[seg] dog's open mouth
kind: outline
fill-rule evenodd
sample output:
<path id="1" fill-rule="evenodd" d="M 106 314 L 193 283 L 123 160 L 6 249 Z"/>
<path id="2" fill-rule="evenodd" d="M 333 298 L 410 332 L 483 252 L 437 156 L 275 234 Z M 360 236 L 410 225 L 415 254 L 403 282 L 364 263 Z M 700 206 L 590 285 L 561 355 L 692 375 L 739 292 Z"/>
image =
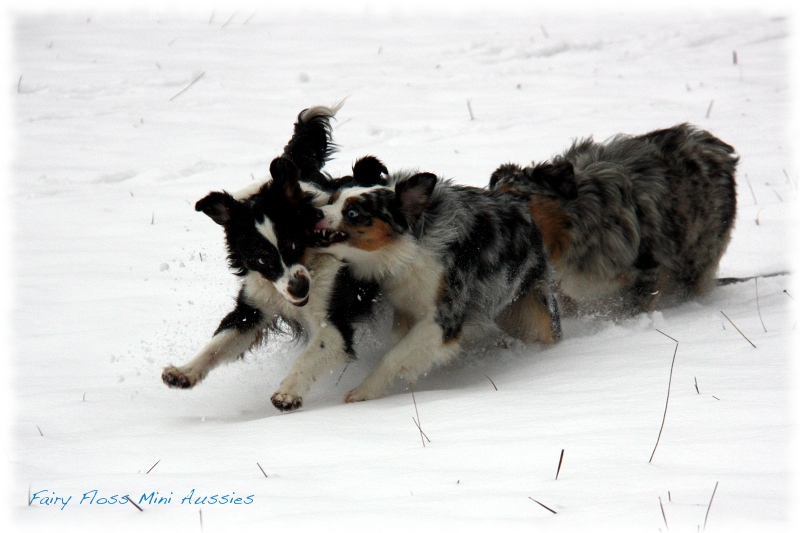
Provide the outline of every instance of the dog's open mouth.
<path id="1" fill-rule="evenodd" d="M 325 229 L 318 229 L 313 232 L 316 238 L 315 246 L 320 247 L 325 247 L 348 240 L 348 235 L 345 233 L 333 230 Z"/>

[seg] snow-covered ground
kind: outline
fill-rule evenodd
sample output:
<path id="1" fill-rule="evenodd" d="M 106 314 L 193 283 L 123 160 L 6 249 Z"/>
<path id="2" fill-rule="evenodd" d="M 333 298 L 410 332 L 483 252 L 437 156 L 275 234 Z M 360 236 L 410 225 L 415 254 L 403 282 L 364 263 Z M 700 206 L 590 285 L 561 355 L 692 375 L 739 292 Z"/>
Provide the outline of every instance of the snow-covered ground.
<path id="1" fill-rule="evenodd" d="M 333 131 L 341 150 L 328 169 L 343 174 L 358 156 L 375 153 L 392 169 L 413 166 L 481 187 L 499 163 L 548 159 L 577 137 L 638 133 L 683 122 L 698 124 L 736 147 L 739 153 L 739 219 L 719 276 L 745 276 L 790 270 L 800 176 L 791 161 L 790 20 L 770 11 L 628 11 L 431 14 L 276 12 L 265 10 L 162 13 L 91 11 L 15 15 L 12 22 L 11 177 L 13 303 L 11 307 L 13 420 L 6 450 L 12 481 L 5 502 L 18 529 L 269 531 L 281 526 L 382 526 L 399 529 L 416 525 L 557 531 L 620 529 L 639 531 L 788 530 L 793 521 L 793 366 L 791 344 L 800 314 L 789 275 L 725 287 L 700 300 L 617 323 L 598 319 L 566 320 L 564 340 L 556 346 L 476 352 L 419 380 L 412 394 L 400 383 L 382 400 L 344 405 L 341 397 L 365 376 L 387 345 L 385 319 L 362 331 L 358 361 L 318 382 L 299 413 L 280 414 L 268 400 L 301 348 L 281 338 L 214 373 L 194 391 L 169 390 L 160 382 L 161 367 L 193 357 L 232 305 L 238 282 L 227 270 L 221 230 L 192 207 L 208 190 L 235 190 L 266 175 L 269 161 L 281 152 L 300 109 L 348 97 Z M 188 504 L 188 497 L 229 495 L 241 503 Z M 673 355 L 675 360 L 663 433 L 651 462 L 664 412 Z M 429 441 L 424 443 L 411 417 L 418 417 Z M 106 503 L 126 495 L 139 505 Z"/>

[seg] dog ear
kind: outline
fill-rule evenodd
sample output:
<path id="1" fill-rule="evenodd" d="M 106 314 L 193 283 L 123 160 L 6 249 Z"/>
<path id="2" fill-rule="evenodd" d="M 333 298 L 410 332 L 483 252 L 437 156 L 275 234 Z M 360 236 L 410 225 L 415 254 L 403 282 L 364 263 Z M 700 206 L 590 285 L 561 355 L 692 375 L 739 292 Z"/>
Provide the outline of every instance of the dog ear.
<path id="1" fill-rule="evenodd" d="M 225 226 L 235 219 L 243 207 L 243 205 L 226 192 L 212 192 L 197 202 L 195 206 L 196 211 L 201 211 L 208 216 L 218 224 Z"/>
<path id="2" fill-rule="evenodd" d="M 388 175 L 388 170 L 380 160 L 373 156 L 366 156 L 357 160 L 353 167 L 353 178 L 356 184 L 363 186 L 386 185 L 386 178 L 383 176 Z"/>
<path id="3" fill-rule="evenodd" d="M 283 193 L 288 202 L 295 204 L 303 200 L 305 196 L 299 183 L 300 171 L 292 161 L 285 157 L 277 157 L 270 163 L 270 173 L 273 179 L 271 187 L 278 187 Z M 269 184 L 264 186 L 271 186 Z"/>
<path id="4" fill-rule="evenodd" d="M 576 179 L 572 163 L 568 161 L 561 161 L 554 163 L 545 163 L 537 165 L 533 170 L 532 177 L 535 180 L 545 184 L 560 197 L 569 200 L 575 199 L 578 196 Z"/>
<path id="5" fill-rule="evenodd" d="M 430 198 L 432 192 L 439 179 L 433 174 L 429 173 L 420 173 L 398 183 L 395 188 L 395 194 L 400 206 L 400 209 L 406 217 L 409 223 L 410 227 L 414 226 L 421 215 Z"/>
<path id="6" fill-rule="evenodd" d="M 519 176 L 522 175 L 522 168 L 516 164 L 508 163 L 502 165 L 495 170 L 490 177 L 489 188 L 494 189 L 499 181 L 504 180 L 510 181 Z"/>

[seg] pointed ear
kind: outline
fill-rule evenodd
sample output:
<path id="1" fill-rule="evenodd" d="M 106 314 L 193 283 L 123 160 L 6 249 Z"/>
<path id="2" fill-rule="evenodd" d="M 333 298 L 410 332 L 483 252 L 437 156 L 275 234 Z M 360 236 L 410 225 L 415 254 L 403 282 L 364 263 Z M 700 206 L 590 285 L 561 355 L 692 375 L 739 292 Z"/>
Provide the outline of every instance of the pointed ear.
<path id="1" fill-rule="evenodd" d="M 434 174 L 428 173 L 420 173 L 398 183 L 395 188 L 395 194 L 400 206 L 400 210 L 404 213 L 411 227 L 415 225 L 427 204 L 438 179 Z"/>
<path id="2" fill-rule="evenodd" d="M 299 183 L 300 173 L 299 169 L 292 161 L 285 157 L 278 157 L 273 160 L 270 166 L 270 173 L 273 179 L 273 187 L 278 187 L 283 193 L 288 202 L 293 203 L 299 203 L 305 196 Z"/>
<path id="3" fill-rule="evenodd" d="M 356 161 L 353 167 L 353 178 L 357 185 L 363 186 L 386 185 L 386 180 L 385 175 L 388 175 L 388 170 L 380 160 L 373 156 L 366 156 Z"/>
<path id="4" fill-rule="evenodd" d="M 546 185 L 555 193 L 562 198 L 570 200 L 574 199 L 578 196 L 576 179 L 572 163 L 568 161 L 561 161 L 554 163 L 546 163 L 537 165 L 533 170 L 532 178 Z"/>
<path id="5" fill-rule="evenodd" d="M 195 206 L 196 211 L 202 211 L 219 225 L 226 225 L 236 218 L 243 206 L 230 195 L 226 192 L 212 192 L 197 202 Z"/>

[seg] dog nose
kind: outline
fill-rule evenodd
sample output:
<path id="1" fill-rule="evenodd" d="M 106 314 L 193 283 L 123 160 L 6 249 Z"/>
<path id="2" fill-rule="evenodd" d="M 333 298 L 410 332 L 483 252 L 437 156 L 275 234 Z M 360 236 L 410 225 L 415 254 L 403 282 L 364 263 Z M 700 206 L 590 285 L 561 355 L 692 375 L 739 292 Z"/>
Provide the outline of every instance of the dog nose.
<path id="1" fill-rule="evenodd" d="M 303 300 L 308 295 L 310 286 L 309 279 L 302 275 L 296 275 L 288 284 L 287 291 L 292 297 Z"/>

